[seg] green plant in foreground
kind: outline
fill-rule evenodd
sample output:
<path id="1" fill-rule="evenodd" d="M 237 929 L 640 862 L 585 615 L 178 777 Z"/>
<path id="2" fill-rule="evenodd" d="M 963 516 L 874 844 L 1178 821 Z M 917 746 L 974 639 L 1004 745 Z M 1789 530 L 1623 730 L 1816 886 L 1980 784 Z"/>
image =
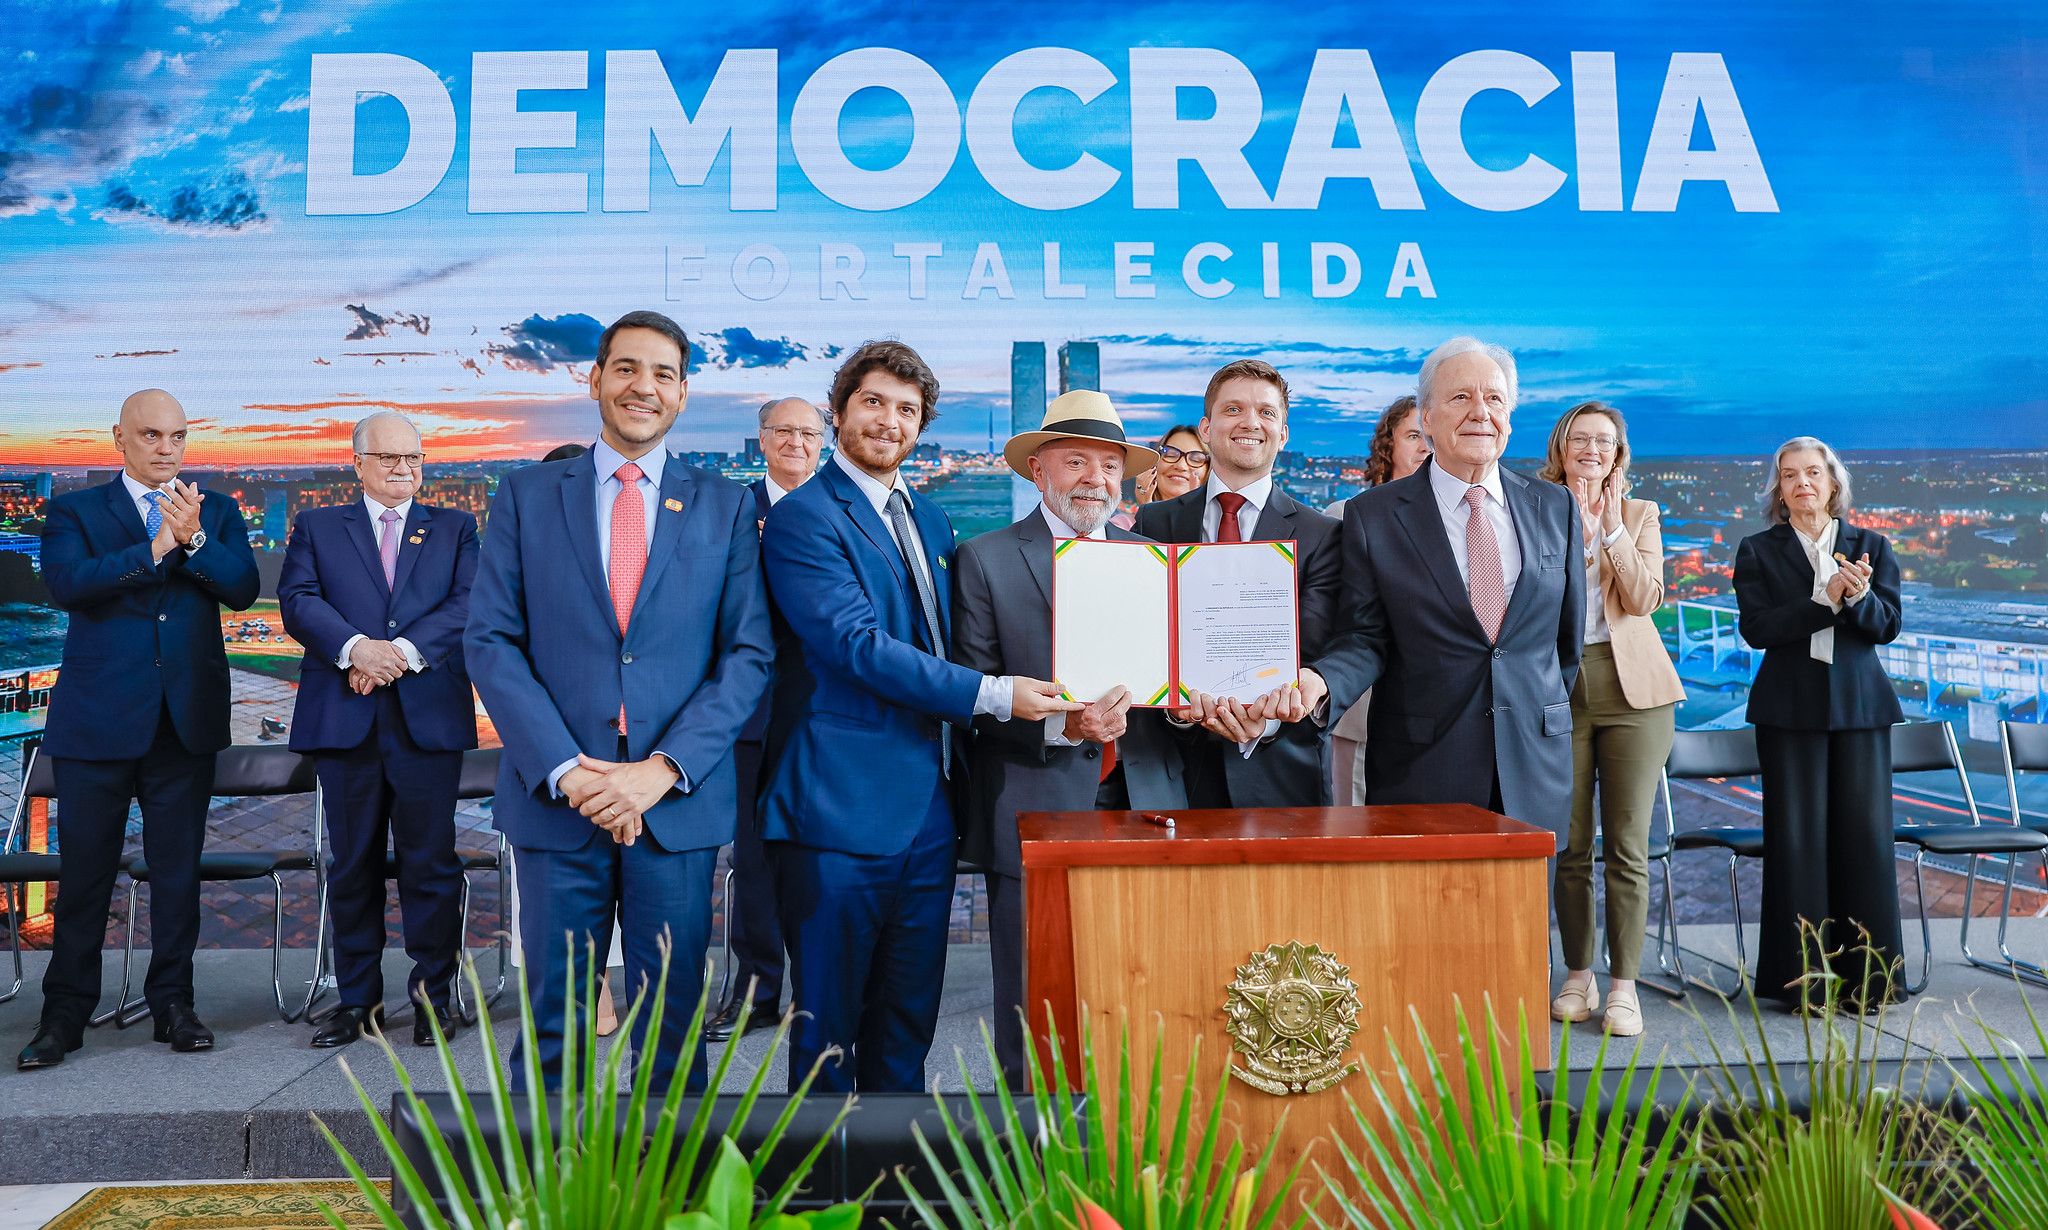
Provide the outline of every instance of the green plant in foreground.
<path id="1" fill-rule="evenodd" d="M 1326 1176 L 1329 1191 L 1347 1224 L 1367 1230 L 1462 1230 L 1469 1228 L 1543 1227 L 1547 1230 L 1672 1230 L 1685 1218 L 1697 1168 L 1680 1126 L 1684 1100 L 1654 1133 L 1648 1115 L 1598 1114 L 1598 1080 L 1588 1090 L 1594 1105 L 1575 1107 L 1563 1093 L 1569 1032 L 1560 1040 L 1555 1063 L 1560 1093 L 1547 1099 L 1538 1090 L 1525 1010 L 1519 1012 L 1514 1058 L 1510 1059 L 1490 998 L 1486 1006 L 1484 1048 L 1474 1039 L 1462 1002 L 1455 1007 L 1465 1095 L 1461 1100 L 1413 1008 L 1409 1011 L 1425 1062 L 1427 1086 L 1420 1085 L 1397 1044 L 1388 1039 L 1399 1097 L 1368 1067 L 1366 1074 L 1383 1123 L 1372 1122 L 1346 1090 L 1346 1101 L 1367 1148 L 1364 1159 L 1333 1132 L 1350 1190 L 1360 1192 L 1363 1206 L 1348 1194 L 1346 1182 Z M 1638 1061 L 1633 1056 L 1620 1071 L 1612 1105 L 1625 1107 L 1638 1076 Z M 1664 1070 L 1661 1060 L 1647 1076 L 1653 1090 Z M 1594 1074 L 1604 1072 L 1607 1043 L 1603 1039 Z"/>
<path id="2" fill-rule="evenodd" d="M 1716 1224 L 1729 1230 L 1883 1230 L 1894 1225 L 1893 1202 L 1923 1210 L 1944 1205 L 1955 1196 L 1955 1152 L 1968 1135 L 1921 1099 L 1925 1086 L 1911 1092 L 1878 1084 L 1876 1047 L 1887 1018 L 1883 1007 L 1872 1026 L 1845 1012 L 1839 980 L 1819 956 L 1819 936 L 1802 923 L 1810 959 L 1804 982 L 1823 991 L 1817 1009 L 1805 1015 L 1806 1110 L 1797 1109 L 1798 1087 L 1771 1050 L 1759 1009 L 1752 996 L 1753 1033 L 1736 1028 L 1743 1049 L 1739 1063 L 1724 1055 L 1711 1032 L 1706 1034 L 1716 1062 L 1706 1070 L 1714 1087 L 1712 1113 L 1702 1118 L 1701 1152 L 1714 1168 L 1713 1190 L 1700 1201 Z M 1855 1000 L 1879 1000 L 1887 986 L 1880 971 L 1867 977 Z M 1913 1047 L 1910 1017 L 1905 1049 Z"/>
<path id="3" fill-rule="evenodd" d="M 1970 1191 L 1970 1201 L 1987 1230 L 2035 1230 L 2048 1225 L 2048 1170 L 2042 1163 L 2048 1156 L 2048 1082 L 2033 1063 L 2009 1057 L 2019 1047 L 1978 1018 L 1994 1057 L 1971 1056 L 1977 1079 L 1971 1093 L 1975 1111 L 1973 1131 L 1964 1135 L 1962 1148 L 1982 1181 Z M 2048 1054 L 2048 1033 L 2016 979 L 2015 988 L 2026 1007 L 2038 1050 Z"/>
<path id="4" fill-rule="evenodd" d="M 637 1063 L 621 1113 L 621 1072 L 637 1017 L 647 1009 L 646 1037 L 659 1037 L 670 954 L 665 943 L 659 982 L 638 994 L 619 1027 L 621 1042 L 601 1057 L 596 1033 L 595 954 L 586 954 L 584 1008 L 579 1012 L 572 960 L 565 1002 L 559 1112 L 551 1111 L 548 1097 L 529 1096 L 530 1144 L 512 1130 L 500 1132 L 494 1157 L 446 1038 L 435 1021 L 435 1055 L 460 1113 L 462 1153 L 475 1180 L 473 1192 L 394 1049 L 376 1034 L 422 1130 L 438 1184 L 449 1200 L 450 1216 L 439 1213 L 418 1170 L 401 1151 L 391 1129 L 361 1084 L 342 1062 L 401 1186 L 426 1230 L 804 1230 L 857 1230 L 862 1212 L 859 1201 L 794 1216 L 783 1211 L 851 1108 L 851 1098 L 776 1193 L 757 1205 L 754 1184 L 785 1134 L 819 1069 L 806 1075 L 750 1162 L 734 1143 L 757 1101 L 771 1063 L 786 1041 L 786 1019 L 721 1135 L 710 1133 L 714 1097 L 685 1094 L 696 1050 L 687 1047 L 648 1128 L 653 1063 Z M 477 995 L 488 1093 L 498 1124 L 513 1124 L 511 1090 L 473 963 L 465 961 L 465 974 Z M 380 1190 L 317 1115 L 314 1120 L 384 1227 L 401 1230 L 402 1222 Z M 526 1089 L 543 1089 L 534 1016 L 522 967 L 518 987 Z M 728 1046 L 707 1079 L 710 1092 L 721 1088 L 739 1048 Z M 709 998 L 707 976 L 686 1036 L 699 1037 Z M 347 1227 L 323 1201 L 321 1210 L 336 1230 Z M 685 1125 L 685 1099 L 696 1102 Z"/>
<path id="5" fill-rule="evenodd" d="M 1046 1074 L 1033 1048 L 1026 1047 L 1030 1097 L 1037 1125 L 1027 1125 L 996 1064 L 996 1092 L 967 1094 L 977 1142 L 971 1144 L 941 1098 L 938 1106 L 951 1156 L 951 1168 L 915 1126 L 918 1147 L 945 1200 L 942 1208 L 927 1200 L 899 1169 L 898 1181 L 923 1222 L 934 1230 L 1070 1230 L 1095 1224 L 1086 1209 L 1091 1203 L 1128 1230 L 1272 1230 L 1303 1167 L 1299 1162 L 1276 1189 L 1269 1181 L 1278 1136 L 1248 1170 L 1241 1139 L 1224 1148 L 1223 1108 L 1228 1072 L 1219 1077 L 1204 1117 L 1196 1102 L 1201 1040 L 1193 1048 L 1169 1119 L 1163 1021 L 1156 1036 L 1141 1114 L 1135 1095 L 1128 1021 L 1121 1032 L 1113 1131 L 1101 1111 L 1106 1104 L 1085 1005 L 1081 1014 L 1080 1063 L 1085 1105 L 1076 1105 L 1066 1058 L 1051 1030 L 1051 1074 Z M 997 1059 L 986 1025 L 982 1035 L 992 1065 Z M 1288 1228 L 1301 1230 L 1310 1215 L 1304 1210 Z M 972 1091 L 964 1056 L 959 1057 L 963 1084 Z M 995 1118 L 983 1098 L 994 1097 Z"/>

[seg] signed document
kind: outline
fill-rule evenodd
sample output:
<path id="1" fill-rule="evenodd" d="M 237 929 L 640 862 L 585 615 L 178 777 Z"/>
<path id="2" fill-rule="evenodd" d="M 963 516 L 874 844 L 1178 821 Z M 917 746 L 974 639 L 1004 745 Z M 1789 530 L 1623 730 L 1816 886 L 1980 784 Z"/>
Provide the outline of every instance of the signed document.
<path id="1" fill-rule="evenodd" d="M 1071 538 L 1056 542 L 1054 556 L 1053 673 L 1068 698 L 1089 704 L 1121 685 L 1129 688 L 1137 705 L 1165 705 L 1172 681 L 1170 548 L 1159 544 Z"/>
<path id="2" fill-rule="evenodd" d="M 1187 545 L 1176 547 L 1177 688 L 1247 702 L 1298 679 L 1298 628 L 1293 543 L 1252 542 Z"/>
<path id="3" fill-rule="evenodd" d="M 1183 703 L 1191 690 L 1246 702 L 1298 679 L 1299 638 L 1293 542 L 1178 545 L 1075 539 L 1055 544 L 1053 578 L 1053 674 L 1069 698 L 1090 703 L 1120 685 L 1129 688 L 1136 706 L 1163 707 Z"/>

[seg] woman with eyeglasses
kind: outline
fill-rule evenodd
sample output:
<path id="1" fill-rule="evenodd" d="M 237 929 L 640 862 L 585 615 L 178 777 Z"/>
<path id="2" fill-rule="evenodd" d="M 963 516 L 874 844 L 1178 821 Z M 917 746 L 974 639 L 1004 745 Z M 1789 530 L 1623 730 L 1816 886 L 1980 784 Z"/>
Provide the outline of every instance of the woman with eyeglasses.
<path id="1" fill-rule="evenodd" d="M 1601 1005 L 1592 970 L 1597 944 L 1593 879 L 1596 785 L 1604 853 L 1610 982 L 1602 1029 L 1611 1035 L 1636 1036 L 1644 1029 L 1635 985 L 1646 934 L 1649 892 L 1649 838 L 1660 772 L 1673 744 L 1676 704 L 1684 699 L 1684 688 L 1652 620 L 1664 597 L 1660 510 L 1653 501 L 1628 498 L 1626 421 L 1620 411 L 1596 400 L 1573 407 L 1553 428 L 1541 479 L 1570 487 L 1580 505 L 1587 603 L 1583 655 L 1572 695 L 1574 790 L 1567 845 L 1557 858 L 1554 899 L 1568 974 L 1550 1009 L 1553 1020 L 1584 1021 Z"/>
<path id="2" fill-rule="evenodd" d="M 1136 500 L 1138 504 L 1173 499 L 1207 482 L 1209 459 L 1193 426 L 1175 424 L 1153 445 L 1161 457 L 1158 464 L 1135 478 Z M 1135 509 L 1127 507 L 1118 511 L 1110 520 L 1121 528 L 1132 529 L 1135 524 Z"/>
<path id="3" fill-rule="evenodd" d="M 1367 488 L 1414 474 L 1431 455 L 1431 448 L 1422 428 L 1414 395 L 1400 397 L 1384 411 L 1371 437 L 1364 477 Z M 1331 754 L 1332 800 L 1339 805 L 1365 805 L 1365 743 L 1370 694 L 1369 688 L 1359 701 L 1339 715 L 1331 727 Z M 1348 498 L 1334 501 L 1324 509 L 1326 515 L 1342 521 Z"/>

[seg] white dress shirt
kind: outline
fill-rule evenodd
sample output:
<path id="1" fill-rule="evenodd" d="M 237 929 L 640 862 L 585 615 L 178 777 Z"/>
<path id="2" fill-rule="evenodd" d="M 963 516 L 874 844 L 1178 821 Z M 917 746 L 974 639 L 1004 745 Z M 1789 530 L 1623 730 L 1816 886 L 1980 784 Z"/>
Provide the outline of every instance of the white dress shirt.
<path id="1" fill-rule="evenodd" d="M 1841 570 L 1834 556 L 1840 523 L 1838 519 L 1831 519 L 1818 538 L 1809 538 L 1796 525 L 1792 526 L 1796 537 L 1814 570 L 1815 578 L 1810 597 L 1812 601 L 1839 613 L 1843 608 L 1843 603 L 1832 600 L 1826 592 L 1828 583 Z M 1829 626 L 1813 633 L 1809 637 L 1809 656 L 1813 659 L 1830 665 L 1834 662 L 1835 629 Z M 1858 592 L 1847 599 L 1849 606 L 1859 601 L 1865 594 Z"/>
<path id="2" fill-rule="evenodd" d="M 1237 494 L 1245 497 L 1246 503 L 1240 507 L 1237 516 L 1241 540 L 1253 541 L 1257 523 L 1265 505 L 1269 500 L 1273 483 L 1271 473 L 1237 490 Z M 1205 505 L 1203 519 L 1203 542 L 1216 542 L 1224 512 L 1216 497 L 1231 490 L 1212 470 L 1205 491 Z"/>
<path id="3" fill-rule="evenodd" d="M 886 486 L 851 462 L 844 453 L 835 451 L 833 460 L 854 482 L 873 507 L 894 540 L 894 527 L 887 509 L 890 493 L 901 490 L 907 503 L 914 504 L 913 492 L 898 470 L 892 486 Z M 1014 677 L 983 675 L 973 713 L 994 715 L 999 721 L 1009 721 L 1013 713 Z M 930 585 L 933 581 L 921 535 L 913 515 L 907 518 L 915 558 L 911 563 Z M 934 584 L 932 590 L 936 600 L 937 588 Z"/>
<path id="4" fill-rule="evenodd" d="M 1466 501 L 1466 490 L 1473 485 L 1481 486 L 1485 493 L 1480 509 L 1492 528 L 1500 551 L 1505 603 L 1511 603 L 1523 564 L 1522 552 L 1512 517 L 1505 501 L 1498 464 L 1491 466 L 1478 484 L 1471 484 L 1449 473 L 1433 460 L 1428 466 L 1432 488 L 1460 577 L 1469 592 L 1470 575 L 1467 557 L 1466 532 L 1470 511 Z"/>
<path id="5" fill-rule="evenodd" d="M 616 471 L 629 460 L 600 438 L 590 453 L 596 469 L 596 520 L 600 561 L 608 583 L 611 562 L 610 543 L 613 506 L 622 489 Z M 650 551 L 657 515 L 661 475 L 667 459 L 665 448 L 657 448 L 635 460 L 643 472 L 635 485 L 645 507 L 645 540 Z"/>
<path id="6" fill-rule="evenodd" d="M 1595 545 L 1585 550 L 1587 574 L 1587 599 L 1584 644 L 1611 643 L 1612 632 L 1606 615 L 1603 586 L 1606 569 L 1605 551 L 1619 541 L 1625 533 L 1624 525 L 1597 539 Z"/>
<path id="7" fill-rule="evenodd" d="M 766 485 L 769 504 L 771 508 L 783 498 L 791 493 L 790 491 L 783 489 L 771 475 L 764 475 L 764 481 Z"/>
<path id="8" fill-rule="evenodd" d="M 163 494 L 162 489 L 149 487 L 133 477 L 124 470 L 121 476 L 125 489 L 133 502 L 145 528 L 147 527 L 151 504 L 147 497 L 152 492 Z M 196 550 L 191 547 L 182 547 L 188 557 Z"/>
<path id="9" fill-rule="evenodd" d="M 1086 538 L 1099 541 L 1107 539 L 1107 522 L 1083 536 L 1056 514 L 1041 500 L 1039 511 L 1047 525 L 1056 539 Z M 1080 745 L 1087 740 L 1078 740 L 1067 737 L 1064 732 L 1067 714 L 1055 713 L 1045 719 L 1045 742 L 1048 746 L 1063 747 Z"/>
<path id="10" fill-rule="evenodd" d="M 402 534 L 413 500 L 409 497 L 389 510 L 398 513 L 399 521 L 386 527 L 380 519 L 387 507 L 365 493 L 363 503 L 371 524 L 373 541 L 381 554 L 383 547 L 383 533 Z M 409 671 L 416 673 L 426 670 L 427 665 L 413 644 L 405 637 L 393 637 L 391 643 L 399 648 L 406 658 Z M 355 643 L 370 638 L 365 634 L 357 633 L 346 640 L 335 660 L 337 668 L 345 670 L 351 666 L 350 656 Z"/>
<path id="11" fill-rule="evenodd" d="M 600 565 L 609 584 L 611 562 L 611 528 L 613 505 L 620 496 L 623 486 L 616 472 L 629 460 L 600 437 L 590 452 L 597 475 L 595 505 Z M 658 447 L 632 461 L 643 470 L 634 487 L 645 505 L 644 540 L 650 553 L 656 524 L 661 475 L 668 457 L 665 447 Z M 572 758 L 553 768 L 548 778 L 551 794 L 561 798 L 560 778 L 578 762 Z M 675 789 L 687 793 L 690 788 L 689 779 L 680 766 L 664 753 L 656 751 L 679 775 Z"/>

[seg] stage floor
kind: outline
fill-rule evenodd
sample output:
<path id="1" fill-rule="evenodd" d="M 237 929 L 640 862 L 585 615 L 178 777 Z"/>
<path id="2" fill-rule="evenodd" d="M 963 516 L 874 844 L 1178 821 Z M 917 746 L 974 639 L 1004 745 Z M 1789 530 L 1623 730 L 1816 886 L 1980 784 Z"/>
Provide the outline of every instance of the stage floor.
<path id="1" fill-rule="evenodd" d="M 382 1052 L 365 1042 L 334 1052 L 309 1048 L 310 1027 L 280 1023 L 270 1002 L 267 951 L 202 949 L 197 955 L 198 1008 L 218 1038 L 213 1052 L 181 1056 L 150 1040 L 148 1023 L 90 1031 L 85 1047 L 56 1069 L 21 1074 L 12 1067 L 12 1054 L 29 1039 L 40 1010 L 41 953 L 28 954 L 30 981 L 0 1015 L 0 1185 L 156 1180 L 340 1176 L 342 1170 L 308 1115 L 316 1112 L 376 1175 L 376 1146 L 342 1064 L 362 1080 L 377 1108 L 387 1107 L 396 1081 Z M 1979 1019 L 2032 1055 L 2042 1053 L 2012 980 L 1962 963 L 1957 949 L 1958 920 L 1936 920 L 1933 982 L 1909 1007 L 1889 1014 L 1873 1044 L 1882 1057 L 1958 1057 L 1991 1053 Z M 1612 1068 L 1635 1052 L 1684 1067 L 1712 1061 L 1709 1036 L 1728 1054 L 1756 1032 L 1746 999 L 1729 1006 L 1699 990 L 1679 1003 L 1645 988 L 1641 997 L 1647 1029 L 1641 1043 L 1611 1045 L 1605 1063 Z M 991 1087 L 978 1027 L 993 1001 L 987 947 L 964 944 L 951 947 L 941 1020 L 929 1075 L 947 1089 L 963 1087 L 955 1050 L 965 1053 L 969 1083 Z M 1733 926 L 1693 925 L 1684 930 L 1689 971 L 1732 986 Z M 1780 1058 L 1804 1057 L 1804 1022 L 1766 1005 L 1762 1032 Z M 2014 951 L 2030 959 L 2048 959 L 2048 919 L 2014 919 Z M 771 1036 L 763 1031 L 744 1040 L 729 1085 L 742 1086 L 760 1064 Z M 1592 1068 L 1601 1044 L 1597 1028 L 1581 1026 L 1570 1039 L 1568 1067 Z M 427 1052 L 404 1045 L 398 1051 L 422 1089 L 444 1088 Z M 457 1063 L 463 1071 L 478 1072 L 483 1050 L 474 1030 L 457 1040 Z M 387 981 L 398 986 L 406 965 L 401 951 L 387 955 Z M 409 1043 L 409 1017 L 398 1016 L 393 1031 Z M 1910 952 L 1917 972 L 1918 929 L 1909 925 Z M 509 1046 L 513 1022 L 497 1024 L 501 1045 Z M 303 972 L 302 955 L 287 956 L 287 972 Z M 784 1074 L 778 1065 L 767 1087 L 782 1089 Z M 118 960 L 108 961 L 108 975 L 118 979 Z"/>

